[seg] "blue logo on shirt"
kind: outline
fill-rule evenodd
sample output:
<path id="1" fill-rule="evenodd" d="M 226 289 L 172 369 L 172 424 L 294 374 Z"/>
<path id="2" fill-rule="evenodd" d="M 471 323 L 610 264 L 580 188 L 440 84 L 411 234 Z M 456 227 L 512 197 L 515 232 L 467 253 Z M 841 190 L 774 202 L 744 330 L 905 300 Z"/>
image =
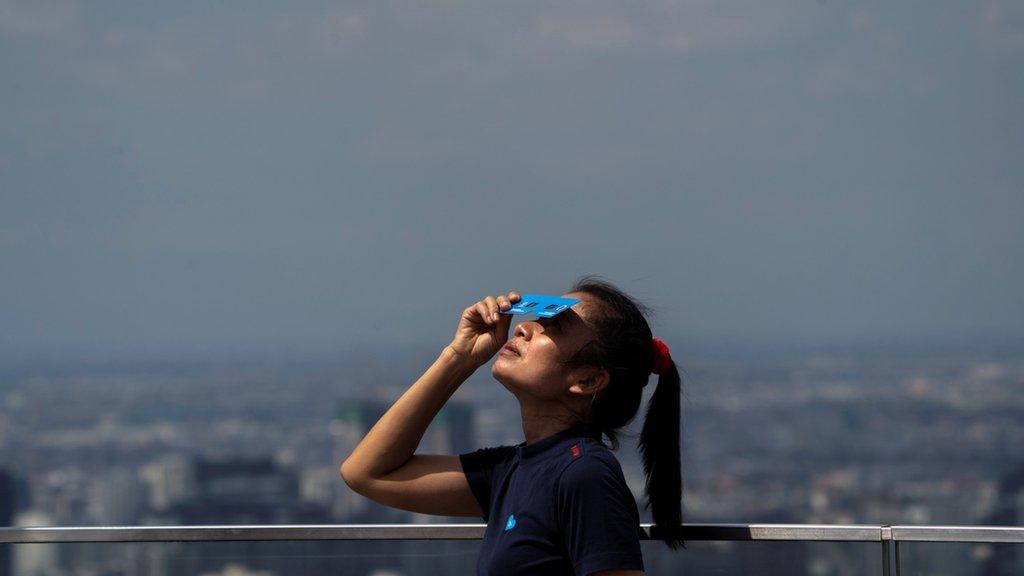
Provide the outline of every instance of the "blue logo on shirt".
<path id="1" fill-rule="evenodd" d="M 507 520 L 506 523 L 504 530 L 507 531 L 513 528 L 516 524 L 516 520 L 514 516 L 514 514 L 510 514 L 510 515 Z"/>

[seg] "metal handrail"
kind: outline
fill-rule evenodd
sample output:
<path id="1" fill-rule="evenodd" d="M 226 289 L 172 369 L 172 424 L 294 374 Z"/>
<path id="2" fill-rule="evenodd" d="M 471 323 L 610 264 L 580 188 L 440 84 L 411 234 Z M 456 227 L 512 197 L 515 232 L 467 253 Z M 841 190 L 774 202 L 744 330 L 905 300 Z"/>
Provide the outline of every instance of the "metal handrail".
<path id="1" fill-rule="evenodd" d="M 1024 527 L 982 526 L 892 526 L 892 540 L 907 542 L 960 542 L 983 543 L 1024 543 Z"/>
<path id="2" fill-rule="evenodd" d="M 470 540 L 483 538 L 486 524 L 394 524 L 211 526 L 142 526 L 52 527 L 0 527 L 0 543 L 151 542 L 261 541 L 276 540 L 300 541 L 309 540 Z M 917 526 L 779 524 L 683 524 L 680 535 L 685 540 L 726 541 L 811 541 L 890 542 L 908 541 L 921 542 L 1024 543 L 1024 527 L 982 526 Z M 651 524 L 641 524 L 642 539 L 659 540 L 651 535 Z"/>

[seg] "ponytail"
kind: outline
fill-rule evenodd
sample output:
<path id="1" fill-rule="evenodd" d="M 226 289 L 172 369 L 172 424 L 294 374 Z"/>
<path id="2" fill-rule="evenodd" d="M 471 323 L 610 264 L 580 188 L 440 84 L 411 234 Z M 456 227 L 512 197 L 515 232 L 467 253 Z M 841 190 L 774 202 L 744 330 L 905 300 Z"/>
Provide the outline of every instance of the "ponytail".
<path id="1" fill-rule="evenodd" d="M 681 535 L 682 513 L 682 482 L 680 448 L 681 425 L 680 408 L 681 379 L 677 368 L 674 363 L 660 375 L 654 392 L 649 401 L 638 445 L 646 478 L 645 491 L 648 501 L 646 507 L 651 509 L 653 524 L 650 537 L 663 540 L 670 549 L 675 550 L 680 546 L 686 547 Z"/>

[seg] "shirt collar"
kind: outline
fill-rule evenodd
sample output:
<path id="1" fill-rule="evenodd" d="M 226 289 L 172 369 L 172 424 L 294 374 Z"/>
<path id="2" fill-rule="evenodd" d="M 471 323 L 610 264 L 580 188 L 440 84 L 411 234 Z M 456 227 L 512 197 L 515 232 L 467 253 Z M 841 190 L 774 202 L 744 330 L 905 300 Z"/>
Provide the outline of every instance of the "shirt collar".
<path id="1" fill-rule="evenodd" d="M 567 428 L 529 444 L 524 441 L 516 446 L 517 452 L 521 460 L 528 460 L 554 447 L 561 442 L 567 439 L 582 437 L 598 438 L 596 427 L 589 423 L 581 423 Z"/>

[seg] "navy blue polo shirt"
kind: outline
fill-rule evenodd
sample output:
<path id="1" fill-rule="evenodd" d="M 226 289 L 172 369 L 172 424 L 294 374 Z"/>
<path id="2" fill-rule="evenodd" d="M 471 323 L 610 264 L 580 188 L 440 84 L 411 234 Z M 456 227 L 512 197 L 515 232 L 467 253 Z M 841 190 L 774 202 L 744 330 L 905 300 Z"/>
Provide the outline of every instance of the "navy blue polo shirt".
<path id="1" fill-rule="evenodd" d="M 618 461 L 589 424 L 583 423 L 528 444 L 487 448 L 458 455 L 468 482 L 483 511 L 483 518 L 487 525 L 477 564 L 477 576 L 533 575 L 584 576 L 596 571 L 614 569 L 644 570 L 640 544 L 641 530 L 636 502 L 626 483 Z"/>

